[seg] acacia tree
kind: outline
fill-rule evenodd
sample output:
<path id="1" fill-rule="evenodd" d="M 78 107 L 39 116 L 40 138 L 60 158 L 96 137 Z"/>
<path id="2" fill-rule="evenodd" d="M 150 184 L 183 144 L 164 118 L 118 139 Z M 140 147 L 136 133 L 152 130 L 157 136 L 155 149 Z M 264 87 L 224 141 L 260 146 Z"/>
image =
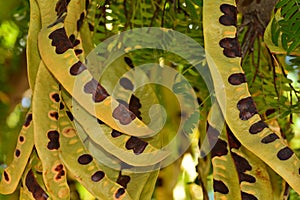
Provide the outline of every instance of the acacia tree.
<path id="1" fill-rule="evenodd" d="M 298 143 L 292 127 L 298 118 L 298 88 L 288 74 L 297 78 L 299 47 L 299 1 L 236 1 L 237 9 L 234 1 L 199 1 L 195 0 L 171 1 L 100 1 L 60 0 L 56 2 L 31 0 L 30 5 L 30 22 L 27 44 L 27 60 L 29 84 L 32 91 L 32 103 L 25 117 L 11 164 L 3 170 L 0 188 L 0 193 L 18 195 L 26 199 L 74 199 L 83 198 L 82 185 L 97 199 L 170 199 L 176 185 L 181 182 L 184 187 L 186 199 L 208 199 L 213 191 L 216 199 L 282 199 L 290 195 L 290 199 L 297 198 L 300 165 L 297 156 Z M 188 167 L 180 168 L 190 156 L 192 161 L 187 165 L 197 170 L 193 175 Z M 285 62 L 286 54 L 291 56 L 290 65 Z"/>

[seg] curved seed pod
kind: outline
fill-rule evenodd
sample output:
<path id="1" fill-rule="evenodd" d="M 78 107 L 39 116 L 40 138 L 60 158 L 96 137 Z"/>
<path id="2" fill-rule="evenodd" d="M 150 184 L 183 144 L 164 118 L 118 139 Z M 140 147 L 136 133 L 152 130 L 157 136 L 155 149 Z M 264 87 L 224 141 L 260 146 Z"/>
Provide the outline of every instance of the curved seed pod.
<path id="1" fill-rule="evenodd" d="M 36 76 L 41 59 L 39 54 L 37 40 L 38 42 L 38 33 L 41 28 L 41 22 L 40 11 L 37 3 L 36 0 L 30 0 L 30 19 L 28 35 L 27 40 L 26 53 L 27 63 L 28 79 L 30 87 L 33 91 L 34 88 Z"/>
<path id="2" fill-rule="evenodd" d="M 124 106 L 115 99 L 111 97 L 104 87 L 97 81 L 94 78 L 83 63 L 79 61 L 75 53 L 72 45 L 66 33 L 63 23 L 58 22 L 58 23 L 42 30 L 39 35 L 39 49 L 43 60 L 50 71 L 63 86 L 78 102 L 82 106 L 89 112 L 114 129 L 132 136 L 146 136 L 154 132 L 151 130 L 131 112 Z M 73 94 L 76 79 L 80 80 L 81 86 L 82 94 L 77 93 Z M 60 67 L 56 66 L 56 62 L 61 63 Z M 107 113 L 108 115 L 104 116 L 103 113 Z M 60 41 L 65 41 L 64 43 L 60 43 Z"/>
<path id="3" fill-rule="evenodd" d="M 239 76 L 244 73 L 240 65 L 240 49 L 236 37 L 236 27 L 219 19 L 227 16 L 234 24 L 234 18 L 230 18 L 236 10 L 234 1 L 228 0 L 222 1 L 204 1 L 203 25 L 208 28 L 204 29 L 204 37 L 207 59 L 213 79 L 217 99 L 225 119 L 228 125 L 238 140 L 248 149 L 261 159 L 283 178 L 299 193 L 300 176 L 299 172 L 300 162 L 294 152 L 289 148 L 281 137 L 274 139 L 267 143 L 263 142 L 261 138 L 270 138 L 273 133 L 261 119 L 256 109 L 254 102 L 249 93 L 247 84 L 243 81 L 232 81 L 228 78 L 233 75 Z M 241 79 L 233 79 L 236 80 L 243 80 Z"/>
<path id="4" fill-rule="evenodd" d="M 68 187 L 66 174 L 66 170 L 63 164 L 60 160 L 58 156 L 58 152 L 60 151 L 60 141 L 58 129 L 59 110 L 60 100 L 59 87 L 56 81 L 47 70 L 43 63 L 41 62 L 37 75 L 36 83 L 34 93 L 32 106 L 33 111 L 34 117 L 33 121 L 35 125 L 34 128 L 34 134 L 35 146 L 42 163 L 43 167 L 43 176 L 45 184 L 49 193 L 52 198 L 57 199 L 69 199 L 70 192 Z"/>
<path id="5" fill-rule="evenodd" d="M 3 194 L 9 194 L 13 193 L 16 189 L 23 173 L 31 153 L 33 148 L 34 142 L 33 129 L 34 129 L 32 121 L 32 117 L 33 117 L 31 110 L 27 113 L 25 121 L 21 130 L 19 134 L 18 140 L 14 155 L 14 159 L 4 171 L 2 175 L 2 178 L 0 184 L 0 193 Z"/>
<path id="6" fill-rule="evenodd" d="M 110 169 L 101 164 L 96 162 L 92 155 L 88 152 L 82 143 L 73 124 L 70 120 L 66 112 L 66 107 L 59 112 L 60 117 L 59 121 L 60 133 L 60 141 L 61 147 L 60 156 L 69 171 L 76 176 L 76 179 L 92 193 L 96 197 L 102 199 L 131 199 L 124 187 L 116 182 L 112 181 L 109 177 L 111 172 L 107 174 L 106 171 Z"/>
<path id="7" fill-rule="evenodd" d="M 35 199 L 45 200 L 49 198 L 48 194 L 45 190 L 45 186 L 43 180 L 43 176 L 41 172 L 42 170 L 42 164 L 37 155 L 35 150 L 34 150 L 31 155 L 30 160 L 27 165 L 22 177 L 22 185 L 20 189 L 20 199 L 31 200 L 37 200 Z"/>

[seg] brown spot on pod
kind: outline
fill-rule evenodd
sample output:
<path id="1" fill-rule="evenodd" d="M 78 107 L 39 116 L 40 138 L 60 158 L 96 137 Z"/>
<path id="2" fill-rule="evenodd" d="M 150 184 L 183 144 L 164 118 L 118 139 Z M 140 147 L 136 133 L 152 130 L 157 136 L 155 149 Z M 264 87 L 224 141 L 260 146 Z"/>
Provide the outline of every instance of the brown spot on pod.
<path id="1" fill-rule="evenodd" d="M 129 110 L 135 114 L 138 118 L 138 119 L 142 120 L 141 113 L 139 110 L 142 106 L 140 102 L 139 98 L 134 95 L 132 95 L 130 99 L 129 106 Z"/>
<path id="2" fill-rule="evenodd" d="M 19 142 L 21 143 L 25 141 L 23 140 L 25 140 L 23 136 L 21 136 L 19 138 Z"/>
<path id="3" fill-rule="evenodd" d="M 232 26 L 230 25 L 236 26 L 237 22 L 237 8 L 235 6 L 227 4 L 223 4 L 220 6 L 220 10 L 225 14 L 219 18 L 219 22 L 224 25 L 227 26 Z"/>
<path id="4" fill-rule="evenodd" d="M 106 124 L 104 122 L 97 118 L 97 122 L 100 124 Z"/>
<path id="5" fill-rule="evenodd" d="M 62 168 L 64 168 L 62 164 L 59 164 L 59 166 L 58 164 L 54 170 L 57 172 L 58 172 L 55 178 L 56 180 L 60 180 L 65 174 L 65 170 Z"/>
<path id="6" fill-rule="evenodd" d="M 241 147 L 241 143 L 239 141 L 234 135 L 230 129 L 228 125 L 226 125 L 226 129 L 228 138 L 229 147 L 232 148 L 239 149 Z"/>
<path id="7" fill-rule="evenodd" d="M 130 68 L 134 68 L 134 66 L 132 60 L 128 57 L 124 57 L 124 60 L 126 63 Z"/>
<path id="8" fill-rule="evenodd" d="M 57 16 L 59 17 L 65 12 L 67 12 L 67 5 L 69 4 L 70 0 L 59 0 L 56 4 L 55 11 L 57 12 Z"/>
<path id="9" fill-rule="evenodd" d="M 249 131 L 251 134 L 256 134 L 262 131 L 263 129 L 268 127 L 266 123 L 263 121 L 259 121 L 250 126 Z"/>
<path id="10" fill-rule="evenodd" d="M 277 157 L 281 160 L 288 160 L 294 153 L 289 147 L 285 147 L 283 148 L 277 153 Z"/>
<path id="11" fill-rule="evenodd" d="M 77 22 L 77 31 L 79 31 L 83 23 L 84 18 L 85 16 L 83 11 L 80 16 L 80 18 Z"/>
<path id="12" fill-rule="evenodd" d="M 223 54 L 226 56 L 230 58 L 240 57 L 241 55 L 241 49 L 237 38 L 236 37 L 234 38 L 222 38 L 224 39 L 220 40 L 219 44 L 223 49 L 224 47 Z"/>
<path id="13" fill-rule="evenodd" d="M 49 114 L 50 118 L 55 119 L 53 120 L 58 120 L 58 116 L 59 118 L 58 113 L 59 112 L 54 111 L 50 111 Z"/>
<path id="14" fill-rule="evenodd" d="M 79 55 L 84 51 L 82 49 L 75 49 L 74 51 L 77 57 Z"/>
<path id="15" fill-rule="evenodd" d="M 121 86 L 127 90 L 133 91 L 132 90 L 134 89 L 134 85 L 133 84 L 128 78 L 124 77 L 120 79 L 119 82 Z"/>
<path id="16" fill-rule="evenodd" d="M 244 172 L 248 170 L 248 171 L 252 170 L 252 168 L 248 161 L 244 158 L 233 152 L 231 152 L 233 158 L 238 172 Z"/>
<path id="17" fill-rule="evenodd" d="M 122 198 L 120 197 L 125 193 L 125 189 L 124 188 L 120 188 L 116 191 L 115 196 L 116 199 Z"/>
<path id="18" fill-rule="evenodd" d="M 163 179 L 159 177 L 158 176 L 156 183 L 157 188 L 158 187 L 162 187 L 163 185 Z"/>
<path id="19" fill-rule="evenodd" d="M 138 155 L 142 153 L 148 144 L 148 143 L 136 137 L 132 136 L 131 136 L 129 140 L 127 141 L 125 146 L 128 150 L 132 149 L 135 154 Z"/>
<path id="20" fill-rule="evenodd" d="M 89 30 L 93 32 L 94 30 L 94 25 L 90 23 L 88 23 Z"/>
<path id="21" fill-rule="evenodd" d="M 246 79 L 245 74 L 241 73 L 233 73 L 235 74 L 231 74 L 228 79 L 228 82 L 233 85 L 239 85 L 245 83 L 246 83 Z"/>
<path id="22" fill-rule="evenodd" d="M 77 134 L 75 129 L 72 127 L 65 127 L 62 132 L 62 134 L 66 137 L 71 138 L 75 136 Z"/>
<path id="23" fill-rule="evenodd" d="M 70 42 L 71 42 L 73 45 L 76 39 L 74 34 L 71 34 L 69 37 Z"/>
<path id="24" fill-rule="evenodd" d="M 71 34 L 69 38 L 69 39 L 73 46 L 74 47 L 80 44 L 80 40 L 76 39 L 74 34 Z"/>
<path id="25" fill-rule="evenodd" d="M 223 140 L 219 138 L 215 144 L 211 151 L 211 156 L 212 158 L 216 156 L 220 156 L 227 155 L 228 153 L 227 145 L 226 141 Z"/>
<path id="26" fill-rule="evenodd" d="M 47 134 L 49 140 L 50 140 L 47 145 L 47 148 L 50 150 L 58 150 L 60 146 L 59 139 L 59 135 L 58 131 L 54 130 L 50 131 Z"/>
<path id="27" fill-rule="evenodd" d="M 86 165 L 90 163 L 91 161 L 92 163 L 93 157 L 89 154 L 85 154 L 81 155 L 78 159 L 78 163 L 82 165 Z"/>
<path id="28" fill-rule="evenodd" d="M 9 182 L 10 180 L 8 173 L 4 170 L 4 178 L 6 182 Z"/>
<path id="29" fill-rule="evenodd" d="M 218 192 L 222 194 L 227 194 L 229 193 L 229 189 L 228 188 L 223 181 L 219 180 L 217 180 L 213 179 L 213 187 L 215 192 Z"/>
<path id="30" fill-rule="evenodd" d="M 70 120 L 71 121 L 75 120 L 74 119 L 73 115 L 70 111 L 66 111 L 66 113 L 68 117 Z"/>
<path id="31" fill-rule="evenodd" d="M 105 89 L 100 84 L 100 83 L 93 78 L 92 80 L 85 84 L 84 88 L 84 92 L 90 94 L 92 94 L 92 97 L 93 101 L 97 103 L 103 101 L 106 97 L 110 96 L 109 95 Z"/>
<path id="32" fill-rule="evenodd" d="M 127 184 L 129 183 L 130 179 L 130 177 L 126 175 L 121 175 L 121 173 L 120 171 L 117 181 L 118 185 L 119 184 L 125 188 L 127 188 Z"/>
<path id="33" fill-rule="evenodd" d="M 279 139 L 278 135 L 274 133 L 272 133 L 264 137 L 261 141 L 262 143 L 266 144 L 274 142 L 276 139 Z"/>
<path id="34" fill-rule="evenodd" d="M 60 110 L 64 109 L 64 105 L 61 101 L 60 106 Z"/>
<path id="35" fill-rule="evenodd" d="M 118 131 L 113 129 L 111 133 L 111 136 L 114 138 L 121 136 L 123 133 L 122 133 Z"/>
<path id="36" fill-rule="evenodd" d="M 242 192 L 241 191 L 242 200 L 259 200 L 253 195 L 248 193 Z"/>
<path id="37" fill-rule="evenodd" d="M 239 173 L 239 181 L 242 182 L 242 181 L 251 183 L 255 183 L 256 182 L 256 178 L 254 176 L 247 174 L 243 173 Z"/>
<path id="38" fill-rule="evenodd" d="M 237 107 L 240 112 L 239 116 L 241 120 L 247 120 L 251 118 L 253 116 L 258 113 L 254 102 L 252 98 L 253 97 L 247 97 L 243 99 L 242 99 L 237 103 Z"/>
<path id="39" fill-rule="evenodd" d="M 202 100 L 198 97 L 197 96 L 197 101 L 200 106 L 203 106 L 203 104 Z"/>
<path id="40" fill-rule="evenodd" d="M 98 182 L 104 178 L 105 174 L 103 171 L 99 171 L 95 172 L 91 177 L 91 180 L 94 182 Z"/>
<path id="41" fill-rule="evenodd" d="M 136 117 L 133 113 L 126 108 L 126 106 L 124 106 L 121 102 L 114 110 L 112 114 L 112 115 L 115 119 L 119 120 L 119 121 L 122 125 L 126 125 L 132 122 Z"/>
<path id="42" fill-rule="evenodd" d="M 51 95 L 51 99 L 55 102 L 59 102 L 60 101 L 60 97 L 58 93 L 54 93 Z"/>
<path id="43" fill-rule="evenodd" d="M 24 125 L 24 127 L 28 127 L 30 124 L 32 120 L 32 114 L 31 113 L 27 115 Z"/>
<path id="44" fill-rule="evenodd" d="M 65 53 L 68 49 L 72 49 L 73 48 L 73 44 L 70 41 L 68 37 L 64 28 L 60 28 L 54 31 L 49 35 L 49 39 L 53 40 L 52 41 L 51 45 L 57 48 L 55 50 L 57 54 L 61 54 Z"/>
<path id="45" fill-rule="evenodd" d="M 80 61 L 76 62 L 78 63 L 73 64 L 71 68 L 70 69 L 70 74 L 74 76 L 78 75 L 82 72 L 87 69 L 85 65 Z"/>
<path id="46" fill-rule="evenodd" d="M 42 200 L 48 199 L 48 196 L 41 186 L 40 186 L 36 180 L 36 179 L 31 169 L 26 175 L 25 184 L 28 189 L 32 194 L 35 199 Z"/>
<path id="47" fill-rule="evenodd" d="M 209 142 L 212 147 L 211 154 L 212 158 L 216 156 L 228 155 L 227 154 L 228 152 L 227 147 L 227 143 L 218 137 L 220 134 L 218 130 L 213 127 L 208 123 L 207 124 L 207 134 Z"/>
<path id="48" fill-rule="evenodd" d="M 21 153 L 19 149 L 16 149 L 15 154 L 16 157 L 19 157 Z"/>
<path id="49" fill-rule="evenodd" d="M 247 174 L 244 173 L 244 172 L 252 170 L 252 168 L 248 161 L 244 158 L 233 152 L 231 152 L 231 154 L 233 158 L 236 168 L 238 172 L 239 180 L 239 182 L 246 181 L 244 182 L 254 183 L 256 182 L 256 178 L 251 175 Z"/>

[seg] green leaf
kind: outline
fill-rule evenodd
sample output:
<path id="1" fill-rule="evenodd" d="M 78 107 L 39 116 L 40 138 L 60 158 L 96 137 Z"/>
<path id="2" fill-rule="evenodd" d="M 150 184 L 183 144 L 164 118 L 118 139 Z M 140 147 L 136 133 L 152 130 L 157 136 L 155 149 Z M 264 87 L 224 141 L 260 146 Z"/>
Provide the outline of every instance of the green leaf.
<path id="1" fill-rule="evenodd" d="M 196 10 L 192 2 L 190 1 L 192 0 L 186 0 L 187 10 L 188 8 L 189 13 L 191 13 L 191 18 L 193 19 L 197 19 L 198 17 Z"/>
<path id="2" fill-rule="evenodd" d="M 278 2 L 275 7 L 278 8 L 280 8 L 288 3 L 289 3 L 290 0 L 283 0 L 279 2 Z"/>
<path id="3" fill-rule="evenodd" d="M 283 48 L 286 49 L 288 48 L 287 40 L 287 36 L 284 32 L 281 36 L 281 40 Z"/>
<path id="4" fill-rule="evenodd" d="M 203 1 L 199 0 L 191 0 L 193 3 L 200 7 L 204 6 L 203 5 Z"/>

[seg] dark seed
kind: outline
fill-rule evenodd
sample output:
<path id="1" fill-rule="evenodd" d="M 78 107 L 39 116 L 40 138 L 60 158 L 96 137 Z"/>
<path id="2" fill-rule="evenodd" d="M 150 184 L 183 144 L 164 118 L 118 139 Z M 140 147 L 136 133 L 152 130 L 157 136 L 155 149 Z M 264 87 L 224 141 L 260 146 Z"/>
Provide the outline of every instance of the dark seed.
<path id="1" fill-rule="evenodd" d="M 116 197 L 117 199 L 121 197 L 125 192 L 125 189 L 123 188 L 119 188 L 116 193 L 115 195 L 115 199 Z"/>
<path id="2" fill-rule="evenodd" d="M 4 170 L 4 177 L 7 182 L 10 180 L 9 177 L 8 173 Z"/>
<path id="3" fill-rule="evenodd" d="M 29 126 L 32 120 L 32 114 L 30 114 L 32 113 L 28 114 L 25 121 L 24 126 L 27 127 Z"/>
<path id="4" fill-rule="evenodd" d="M 59 102 L 60 101 L 60 97 L 58 93 L 55 93 L 51 95 L 51 97 L 55 102 Z"/>
<path id="5" fill-rule="evenodd" d="M 93 157 L 89 154 L 85 154 L 81 155 L 78 159 L 78 163 L 84 165 L 86 165 L 90 163 L 91 161 L 92 163 Z"/>
<path id="6" fill-rule="evenodd" d="M 243 173 L 239 173 L 239 178 L 240 182 L 245 181 L 243 182 L 254 183 L 256 182 L 256 178 L 251 175 Z"/>
<path id="7" fill-rule="evenodd" d="M 82 65 L 84 64 L 80 61 L 79 61 L 73 65 L 70 69 L 70 74 L 74 76 L 78 75 L 82 72 L 87 69 L 85 65 Z"/>
<path id="8" fill-rule="evenodd" d="M 105 174 L 103 171 L 98 171 L 96 172 L 92 175 L 91 180 L 94 182 L 98 182 L 104 178 Z"/>
<path id="9" fill-rule="evenodd" d="M 118 185 L 119 184 L 125 188 L 127 188 L 127 184 L 129 183 L 130 179 L 130 177 L 126 175 L 123 175 L 119 174 L 119 176 L 117 180 Z"/>
<path id="10" fill-rule="evenodd" d="M 49 113 L 50 117 L 56 119 L 54 120 L 58 120 L 58 116 L 59 118 L 58 113 L 59 112 L 54 111 Z"/>
<path id="11" fill-rule="evenodd" d="M 239 115 L 240 119 L 244 120 L 248 120 L 249 119 L 253 116 L 258 113 L 254 102 L 251 96 L 246 98 L 242 99 L 238 102 L 237 107 L 239 109 L 240 113 Z"/>
<path id="12" fill-rule="evenodd" d="M 230 75 L 228 79 L 228 82 L 233 85 L 239 85 L 243 83 L 246 83 L 246 78 L 244 74 L 242 73 L 236 73 L 231 75 Z"/>
<path id="13" fill-rule="evenodd" d="M 118 137 L 122 135 L 122 133 L 118 131 L 113 129 L 111 133 L 111 136 L 114 138 Z"/>
<path id="14" fill-rule="evenodd" d="M 80 18 L 77 22 L 77 30 L 78 32 L 83 24 L 84 17 L 84 13 L 82 12 L 80 16 Z"/>
<path id="15" fill-rule="evenodd" d="M 127 141 L 125 146 L 128 150 L 132 149 L 136 155 L 138 155 L 142 153 L 145 149 L 148 144 L 148 143 L 136 137 L 132 136 L 131 136 L 129 140 Z"/>
<path id="16" fill-rule="evenodd" d="M 31 169 L 29 169 L 31 170 L 27 173 L 25 181 L 25 184 L 28 189 L 32 194 L 35 200 L 36 199 L 40 200 L 44 200 L 48 199 L 48 196 L 43 189 L 39 184 L 36 179 Z"/>
<path id="17" fill-rule="evenodd" d="M 124 59 L 127 64 L 130 68 L 134 68 L 134 66 L 132 60 L 128 57 L 124 57 Z"/>
<path id="18" fill-rule="evenodd" d="M 109 95 L 105 89 L 105 88 L 102 87 L 99 82 L 94 79 L 90 80 L 92 81 L 87 82 L 85 86 L 84 87 L 84 92 L 87 93 L 92 94 L 93 101 L 97 103 L 103 101 L 106 97 L 110 96 Z"/>
<path id="19" fill-rule="evenodd" d="M 25 137 L 21 136 L 20 135 L 19 140 L 21 143 L 24 142 L 24 138 Z"/>
<path id="20" fill-rule="evenodd" d="M 122 78 L 121 78 L 119 82 L 121 86 L 125 88 L 127 90 L 129 90 L 131 91 L 135 88 L 134 87 L 132 83 L 128 78 L 124 77 Z"/>
<path id="21" fill-rule="evenodd" d="M 262 143 L 267 144 L 272 142 L 276 140 L 277 139 L 279 139 L 278 135 L 274 133 L 272 133 L 264 137 L 261 141 Z"/>
<path id="22" fill-rule="evenodd" d="M 69 39 L 64 28 L 59 28 L 61 29 L 57 29 L 50 34 L 49 37 L 52 41 L 51 45 L 57 48 L 55 50 L 57 54 L 61 54 L 65 53 L 68 49 L 72 49 L 73 47 L 73 45 Z"/>
<path id="23" fill-rule="evenodd" d="M 73 115 L 70 111 L 66 111 L 66 113 L 68 117 L 70 120 L 71 121 L 75 120 L 74 119 Z"/>
<path id="24" fill-rule="evenodd" d="M 217 180 L 213 179 L 213 187 L 215 192 L 218 192 L 222 194 L 227 194 L 229 193 L 229 189 L 228 188 L 224 183 L 224 182 Z"/>
<path id="25" fill-rule="evenodd" d="M 277 157 L 281 160 L 287 160 L 295 153 L 288 147 L 284 147 L 284 148 L 280 150 L 277 154 Z"/>
<path id="26" fill-rule="evenodd" d="M 256 134 L 262 131 L 263 129 L 268 127 L 266 123 L 263 121 L 259 121 L 257 122 L 250 126 L 252 127 L 249 128 L 249 132 L 252 134 Z"/>
<path id="27" fill-rule="evenodd" d="M 242 198 L 244 200 L 258 200 L 254 195 L 243 192 L 241 192 Z"/>
<path id="28" fill-rule="evenodd" d="M 19 149 L 16 149 L 15 153 L 16 157 L 19 157 L 21 152 L 20 151 Z"/>
<path id="29" fill-rule="evenodd" d="M 132 122 L 132 120 L 134 120 L 136 116 L 125 107 L 127 106 L 124 106 L 124 105 L 120 103 L 115 109 L 112 114 L 112 115 L 115 119 L 119 120 L 122 125 L 126 125 Z"/>
<path id="30" fill-rule="evenodd" d="M 58 131 L 54 130 L 50 131 L 47 134 L 49 140 L 50 140 L 47 145 L 47 148 L 50 150 L 58 150 L 60 146 L 59 139 L 59 135 Z"/>

